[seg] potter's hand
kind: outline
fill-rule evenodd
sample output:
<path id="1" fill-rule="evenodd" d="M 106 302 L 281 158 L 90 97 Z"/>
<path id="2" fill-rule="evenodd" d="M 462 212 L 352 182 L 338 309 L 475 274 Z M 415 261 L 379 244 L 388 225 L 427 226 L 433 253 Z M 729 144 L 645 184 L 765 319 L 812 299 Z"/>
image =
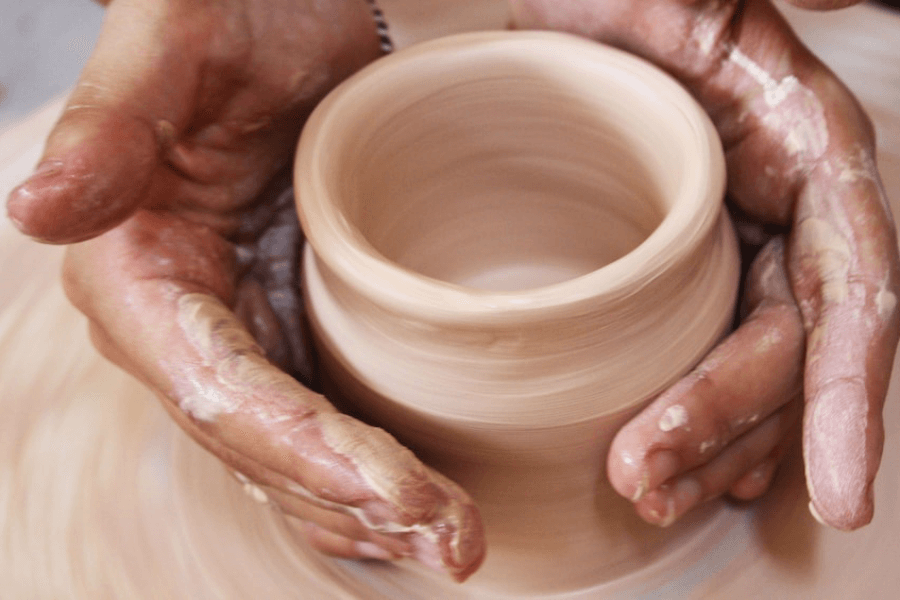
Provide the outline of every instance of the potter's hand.
<path id="1" fill-rule="evenodd" d="M 898 338 L 898 257 L 894 226 L 874 162 L 874 141 L 871 125 L 850 93 L 796 38 L 768 0 L 725 1 L 651 0 L 512 0 L 518 26 L 563 29 L 611 43 L 648 58 L 679 78 L 702 103 L 716 124 L 726 151 L 729 177 L 728 194 L 737 208 L 760 224 L 783 227 L 788 232 L 783 242 L 776 240 L 760 254 L 747 282 L 744 321 L 695 371 L 666 392 L 617 434 L 608 461 L 610 481 L 620 493 L 636 502 L 637 511 L 650 522 L 668 524 L 705 499 L 727 493 L 747 500 L 763 493 L 790 441 L 792 423 L 803 412 L 803 447 L 812 511 L 825 523 L 844 530 L 865 525 L 873 515 L 872 487 L 883 445 L 882 408 Z M 807 0 L 797 4 L 831 6 L 846 3 Z"/>
<path id="2" fill-rule="evenodd" d="M 346 417 L 282 371 L 299 369 L 303 357 L 296 283 L 299 231 L 290 196 L 277 194 L 288 182 L 275 176 L 287 167 L 304 118 L 321 96 L 343 78 L 379 55 L 379 43 L 366 1 L 320 2 L 297 0 L 198 2 L 191 0 L 115 0 L 108 9 L 104 31 L 63 116 L 50 136 L 39 172 L 10 195 L 8 213 L 24 232 L 54 244 L 90 240 L 70 247 L 63 276 L 71 300 L 90 318 L 92 336 L 100 351 L 150 386 L 179 425 L 239 474 L 249 492 L 300 519 L 313 545 L 326 552 L 355 559 L 411 556 L 462 579 L 478 566 L 484 548 L 478 513 L 461 489 L 424 466 L 386 433 Z"/>

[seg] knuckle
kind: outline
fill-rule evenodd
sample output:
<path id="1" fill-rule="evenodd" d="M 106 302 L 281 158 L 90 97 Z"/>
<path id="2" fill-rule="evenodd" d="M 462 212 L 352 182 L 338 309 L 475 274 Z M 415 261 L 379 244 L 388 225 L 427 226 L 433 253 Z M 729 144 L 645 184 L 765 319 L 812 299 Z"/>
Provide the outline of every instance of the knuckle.
<path id="1" fill-rule="evenodd" d="M 735 403 L 725 387 L 714 372 L 699 369 L 696 374 L 694 398 L 697 406 L 690 412 L 695 422 L 694 428 L 697 434 L 707 439 L 724 440 L 729 439 L 733 434 L 735 429 L 734 418 L 731 408 Z"/>

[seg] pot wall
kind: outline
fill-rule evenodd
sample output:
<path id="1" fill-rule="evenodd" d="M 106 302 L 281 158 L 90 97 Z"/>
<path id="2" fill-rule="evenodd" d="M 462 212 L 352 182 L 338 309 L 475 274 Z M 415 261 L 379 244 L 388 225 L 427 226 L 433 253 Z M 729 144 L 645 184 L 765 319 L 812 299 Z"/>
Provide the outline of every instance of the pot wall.
<path id="1" fill-rule="evenodd" d="M 642 524 L 605 481 L 605 456 L 615 432 L 646 403 L 691 368 L 726 332 L 732 319 L 739 263 L 734 236 L 723 210 L 724 164 L 718 140 L 705 114 L 679 85 L 652 67 L 624 53 L 561 34 L 498 32 L 451 37 L 409 49 L 379 61 L 341 86 L 313 113 L 301 140 L 296 169 L 298 208 L 310 244 L 304 259 L 304 293 L 323 368 L 327 396 L 386 429 L 470 492 L 481 506 L 488 536 L 488 560 L 470 584 L 498 592 L 583 590 L 624 574 L 687 542 L 710 522 L 701 515 L 666 532 Z M 549 557 L 569 565 L 563 580 L 547 567 Z"/>

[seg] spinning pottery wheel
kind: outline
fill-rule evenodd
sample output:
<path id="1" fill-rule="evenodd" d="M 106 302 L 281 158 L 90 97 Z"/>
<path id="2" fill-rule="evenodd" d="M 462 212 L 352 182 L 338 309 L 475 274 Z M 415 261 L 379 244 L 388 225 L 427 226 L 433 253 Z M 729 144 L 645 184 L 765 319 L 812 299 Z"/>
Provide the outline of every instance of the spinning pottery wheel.
<path id="1" fill-rule="evenodd" d="M 82 317 L 67 305 L 57 282 L 60 249 L 41 247 L 22 239 L 5 220 L 0 226 L 0 247 L 6 283 L 0 290 L 0 500 L 2 597 L 19 598 L 479 598 L 478 589 L 457 585 L 412 565 L 384 565 L 328 560 L 303 546 L 280 516 L 245 493 L 221 465 L 180 432 L 142 387 L 98 357 L 89 346 Z M 876 517 L 871 525 L 850 535 L 820 527 L 808 513 L 800 460 L 789 461 L 770 494 L 750 507 L 725 505 L 691 541 L 596 589 L 592 597 L 627 598 L 841 598 L 890 597 L 900 580 L 895 564 L 900 545 L 900 464 L 900 418 L 895 381 L 885 410 L 887 434 L 883 466 L 876 484 Z M 879 128 L 879 163 L 890 198 L 900 203 L 900 115 L 895 102 L 900 83 L 900 17 L 870 6 L 835 14 L 789 13 L 800 32 L 860 97 Z M 398 44 L 467 29 L 504 27 L 503 2 L 476 1 L 415 4 L 383 1 Z M 4 133 L 0 154 L 0 180 L 4 194 L 34 165 L 45 135 L 59 111 L 58 102 Z"/>

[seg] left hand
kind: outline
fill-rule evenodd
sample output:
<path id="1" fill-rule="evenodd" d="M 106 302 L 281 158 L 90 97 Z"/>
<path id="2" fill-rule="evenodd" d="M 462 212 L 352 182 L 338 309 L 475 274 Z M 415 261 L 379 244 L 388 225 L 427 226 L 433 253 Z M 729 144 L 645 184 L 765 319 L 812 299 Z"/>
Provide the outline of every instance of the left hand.
<path id="1" fill-rule="evenodd" d="M 768 488 L 801 414 L 806 477 L 814 516 L 838 529 L 854 529 L 869 522 L 873 514 L 873 482 L 880 462 L 883 440 L 882 410 L 900 330 L 896 301 L 900 284 L 897 242 L 891 214 L 875 164 L 875 142 L 871 124 L 848 89 L 803 46 L 769 0 L 512 0 L 514 22 L 518 27 L 564 30 L 617 46 L 649 59 L 679 79 L 709 112 L 722 138 L 728 165 L 728 196 L 736 209 L 756 222 L 738 230 L 759 233 L 764 227 L 781 228 L 787 235 L 774 238 L 757 256 L 746 281 L 742 324 L 704 359 L 694 371 L 665 392 L 618 433 L 608 457 L 608 476 L 616 491 L 634 502 L 637 512 L 649 522 L 667 526 L 703 500 L 726 494 L 745 500 L 759 496 Z M 832 7 L 852 2 L 796 1 L 805 7 Z"/>
<path id="2" fill-rule="evenodd" d="M 461 488 L 425 465 L 387 433 L 341 414 L 323 397 L 288 375 L 308 375 L 298 283 L 301 235 L 291 196 L 277 193 L 290 185 L 286 174 L 306 115 L 332 87 L 382 54 L 370 4 L 365 0 L 116 0 L 109 5 L 101 35 L 59 122 L 50 133 L 38 171 L 11 193 L 7 206 L 10 217 L 24 233 L 49 243 L 70 243 L 62 277 L 70 300 L 88 317 L 92 340 L 102 354 L 138 378 L 155 393 L 174 421 L 225 465 L 254 497 L 288 514 L 315 549 L 344 558 L 396 559 L 408 555 L 461 581 L 474 572 L 484 557 L 484 535 L 477 507 Z"/>

